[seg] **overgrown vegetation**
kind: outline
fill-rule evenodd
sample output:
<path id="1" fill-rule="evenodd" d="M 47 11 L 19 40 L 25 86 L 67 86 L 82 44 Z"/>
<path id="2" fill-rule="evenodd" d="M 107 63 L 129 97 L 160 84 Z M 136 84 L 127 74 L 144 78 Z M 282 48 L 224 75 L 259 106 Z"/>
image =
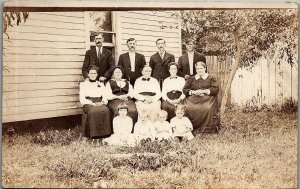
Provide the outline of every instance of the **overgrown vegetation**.
<path id="1" fill-rule="evenodd" d="M 196 136 L 195 140 L 185 143 L 163 142 L 148 142 L 133 148 L 129 147 L 93 146 L 90 141 L 79 136 L 79 128 L 62 131 L 45 131 L 35 134 L 15 135 L 15 145 L 8 145 L 8 136 L 3 136 L 3 150 L 2 183 L 4 187 L 69 187 L 86 188 L 90 187 L 131 188 L 255 188 L 291 188 L 297 186 L 297 113 L 290 114 L 274 111 L 262 110 L 258 112 L 244 112 L 232 106 L 224 116 L 222 128 L 218 134 L 201 134 Z"/>

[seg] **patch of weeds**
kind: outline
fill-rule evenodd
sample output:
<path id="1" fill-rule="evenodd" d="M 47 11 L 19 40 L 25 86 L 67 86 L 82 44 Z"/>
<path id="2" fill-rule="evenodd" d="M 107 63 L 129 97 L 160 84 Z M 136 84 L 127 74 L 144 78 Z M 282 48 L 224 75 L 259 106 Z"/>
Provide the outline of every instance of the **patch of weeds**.
<path id="1" fill-rule="evenodd" d="M 282 111 L 280 112 L 289 113 L 294 113 L 298 111 L 298 102 L 295 100 L 291 98 L 286 98 L 288 99 L 285 99 L 283 104 L 282 105 L 280 110 Z"/>
<path id="2" fill-rule="evenodd" d="M 43 145 L 55 144 L 64 145 L 68 145 L 72 142 L 78 140 L 80 137 L 80 132 L 78 128 L 74 129 L 70 129 L 61 131 L 55 130 L 51 130 L 51 129 L 44 131 L 42 131 L 38 133 L 33 135 L 31 141 L 33 143 Z"/>

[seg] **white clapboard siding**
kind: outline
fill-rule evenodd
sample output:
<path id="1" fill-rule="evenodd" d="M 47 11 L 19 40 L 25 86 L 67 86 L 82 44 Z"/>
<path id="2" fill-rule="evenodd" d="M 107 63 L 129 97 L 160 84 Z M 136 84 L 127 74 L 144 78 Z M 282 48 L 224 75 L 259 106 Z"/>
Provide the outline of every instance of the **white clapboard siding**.
<path id="1" fill-rule="evenodd" d="M 159 37 L 165 39 L 166 43 L 166 51 L 175 55 L 176 61 L 181 54 L 181 31 L 180 20 L 176 16 L 172 15 L 172 11 L 124 11 L 116 13 L 118 18 L 116 25 L 117 35 L 117 56 L 128 51 L 127 47 L 126 42 L 128 38 L 135 38 L 137 41 L 137 47 L 136 51 L 145 55 L 146 62 L 149 62 L 150 56 L 157 52 L 156 41 Z"/>
<path id="2" fill-rule="evenodd" d="M 267 105 L 271 105 L 275 104 L 280 106 L 284 104 L 286 100 L 291 98 L 294 100 L 298 101 L 298 66 L 294 65 L 292 68 L 287 62 L 285 56 L 278 65 L 278 60 L 267 60 L 262 57 L 252 69 L 243 68 L 239 68 L 235 76 L 232 84 L 231 93 L 231 102 L 242 106 L 249 105 L 258 106 Z"/>
<path id="3" fill-rule="evenodd" d="M 3 116 L 10 115 L 16 115 L 26 113 L 30 113 L 39 112 L 40 110 L 47 111 L 64 109 L 75 108 L 79 107 L 82 105 L 78 102 L 77 101 L 73 102 L 62 102 L 50 104 L 49 103 L 37 105 L 24 106 L 12 107 L 4 107 L 3 110 Z"/>
<path id="4" fill-rule="evenodd" d="M 82 76 L 81 74 L 79 75 L 60 75 L 54 76 L 56 75 L 48 76 L 20 76 L 16 77 L 12 76 L 7 76 L 3 77 L 3 84 L 7 84 L 24 83 L 31 83 L 36 82 L 34 83 L 52 82 L 70 81 L 75 82 L 80 81 L 82 80 Z"/>
<path id="5" fill-rule="evenodd" d="M 73 67 L 71 68 L 80 69 L 81 69 L 83 64 L 82 61 L 73 62 L 69 61 L 71 62 L 25 62 L 21 61 L 23 62 L 3 62 L 3 66 L 8 68 L 17 69 L 15 68 L 34 69 L 58 69 L 60 68 L 69 69 L 71 65 Z"/>
<path id="6" fill-rule="evenodd" d="M 50 41 L 51 39 L 42 40 L 30 39 L 28 40 L 24 39 L 20 39 L 14 40 L 12 39 L 8 40 L 6 39 L 2 41 L 5 48 L 11 47 L 18 48 L 22 47 L 26 47 L 31 48 L 29 47 L 42 48 L 46 48 L 48 47 L 54 49 L 70 49 L 68 48 L 75 49 L 83 49 L 85 48 L 85 44 L 81 42 L 77 42 L 63 41 L 64 42 L 56 41 Z"/>
<path id="7" fill-rule="evenodd" d="M 68 107 L 67 109 L 59 109 L 48 111 L 42 111 L 30 113 L 18 114 L 12 115 L 2 116 L 2 121 L 3 123 L 8 122 L 25 121 L 25 120 L 34 119 L 38 119 L 54 117 L 63 116 L 67 116 L 71 115 L 82 114 L 82 109 L 81 107 L 73 108 Z"/>
<path id="8" fill-rule="evenodd" d="M 62 62 L 71 61 L 82 61 L 83 63 L 84 58 L 84 54 L 76 55 L 37 55 L 33 54 L 29 55 L 15 54 L 8 54 L 4 56 L 3 55 L 3 60 L 6 61 L 10 61 L 17 62 L 24 61 L 28 62 L 33 61 L 64 61 Z"/>
<path id="9" fill-rule="evenodd" d="M 9 39 L 4 34 L 3 63 L 3 96 L 2 94 L 3 113 L 2 122 L 9 122 L 45 118 L 78 114 L 82 112 L 79 100 L 79 82 L 83 80 L 81 69 L 85 53 L 85 29 L 84 16 L 83 12 L 30 12 L 27 21 L 17 26 L 10 27 L 8 30 Z"/>
<path id="10" fill-rule="evenodd" d="M 23 76 L 27 76 L 25 75 L 31 76 L 52 75 L 72 75 L 81 74 L 81 70 L 77 69 L 16 69 L 12 68 L 7 72 L 3 72 L 3 76 L 16 76 L 14 77 Z"/>
<path id="11" fill-rule="evenodd" d="M 10 99 L 3 101 L 2 106 L 3 107 L 12 107 L 29 106 L 39 104 L 41 105 L 49 103 L 50 104 L 61 102 L 77 102 L 79 97 L 78 95 L 71 95 L 67 96 L 56 96 L 44 97 L 40 97 L 30 98 L 20 99 L 16 101 L 15 99 Z"/>
<path id="12" fill-rule="evenodd" d="M 79 88 L 73 89 L 75 88 L 70 88 L 72 89 L 49 89 L 45 90 L 27 91 L 10 91 L 3 93 L 3 95 L 2 97 L 4 100 L 9 99 L 19 99 L 37 97 L 45 97 L 49 96 L 66 95 L 70 95 L 79 94 Z"/>
<path id="13" fill-rule="evenodd" d="M 9 84 L 3 84 L 3 89 L 1 89 L 5 92 L 12 91 L 33 91 L 43 89 L 60 89 L 73 88 L 77 88 L 79 83 L 75 81 L 70 81 L 72 82 L 53 82 L 35 83 L 37 82 L 31 83 L 27 83 Z"/>

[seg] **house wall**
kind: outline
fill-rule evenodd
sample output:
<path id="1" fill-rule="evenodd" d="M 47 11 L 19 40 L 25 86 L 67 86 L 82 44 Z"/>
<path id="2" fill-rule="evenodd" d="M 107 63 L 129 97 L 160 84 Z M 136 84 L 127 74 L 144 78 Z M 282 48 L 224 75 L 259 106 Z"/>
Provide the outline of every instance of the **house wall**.
<path id="1" fill-rule="evenodd" d="M 30 12 L 29 17 L 26 22 L 8 29 L 9 39 L 4 34 L 3 67 L 3 95 L 2 106 L 3 110 L 2 119 L 3 122 L 10 122 L 26 120 L 71 115 L 78 114 L 82 112 L 78 99 L 79 90 L 78 81 L 82 80 L 81 69 L 85 51 L 85 29 L 83 12 Z"/>
<path id="2" fill-rule="evenodd" d="M 135 38 L 137 41 L 137 46 L 136 51 L 145 55 L 146 62 L 149 62 L 150 56 L 157 52 L 156 41 L 159 37 L 165 39 L 166 43 L 166 51 L 175 55 L 175 60 L 177 61 L 182 52 L 181 45 L 181 25 L 180 20 L 173 15 L 176 12 L 172 11 L 119 11 L 115 13 L 117 14 L 116 30 L 117 54 L 119 55 L 128 51 L 126 43 L 127 39 L 131 38 Z M 118 59 L 118 56 L 115 58 Z"/>

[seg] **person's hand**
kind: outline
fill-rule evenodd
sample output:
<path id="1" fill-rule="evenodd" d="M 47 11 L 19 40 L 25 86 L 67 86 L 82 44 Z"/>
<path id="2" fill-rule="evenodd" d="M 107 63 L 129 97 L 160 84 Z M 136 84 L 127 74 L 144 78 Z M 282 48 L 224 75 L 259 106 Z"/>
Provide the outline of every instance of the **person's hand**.
<path id="1" fill-rule="evenodd" d="M 192 93 L 198 96 L 204 96 L 205 92 L 205 90 L 199 89 L 195 91 Z"/>
<path id="2" fill-rule="evenodd" d="M 174 101 L 173 99 L 173 104 L 179 104 L 180 100 L 181 99 L 175 99 Z"/>
<path id="3" fill-rule="evenodd" d="M 185 75 L 184 78 L 186 80 L 191 76 L 189 75 Z"/>
<path id="4" fill-rule="evenodd" d="M 126 100 L 127 99 L 127 95 L 120 95 L 119 98 L 121 100 Z"/>
<path id="5" fill-rule="evenodd" d="M 106 79 L 106 77 L 101 76 L 99 79 L 100 82 L 104 82 Z"/>
<path id="6" fill-rule="evenodd" d="M 149 104 L 153 102 L 152 97 L 148 97 L 150 96 L 146 97 L 145 98 L 145 102 Z"/>
<path id="7" fill-rule="evenodd" d="M 103 105 L 103 104 L 102 100 L 101 102 L 95 102 L 95 106 L 99 106 Z"/>

